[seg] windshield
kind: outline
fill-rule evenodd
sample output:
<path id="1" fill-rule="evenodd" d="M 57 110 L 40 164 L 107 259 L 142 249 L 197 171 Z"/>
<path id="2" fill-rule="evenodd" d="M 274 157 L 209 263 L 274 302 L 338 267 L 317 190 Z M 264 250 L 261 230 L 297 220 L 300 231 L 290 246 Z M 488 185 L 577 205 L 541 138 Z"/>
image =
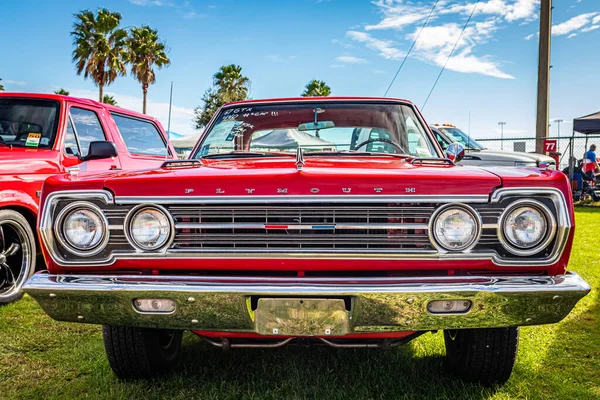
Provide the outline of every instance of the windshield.
<path id="1" fill-rule="evenodd" d="M 461 130 L 457 128 L 443 127 L 436 127 L 441 131 L 450 137 L 455 142 L 460 143 L 467 148 L 471 149 L 482 150 L 486 148 L 480 144 L 473 139 L 469 137 L 466 133 Z"/>
<path id="2" fill-rule="evenodd" d="M 199 158 L 235 152 L 236 156 L 265 154 L 286 156 L 281 153 L 295 153 L 300 146 L 307 153 L 353 151 L 392 154 L 401 154 L 419 157 L 437 157 L 436 151 L 424 128 L 411 107 L 407 105 L 390 103 L 362 103 L 304 102 L 302 103 L 284 103 L 265 105 L 252 105 L 227 108 L 221 111 L 212 127 L 203 136 L 194 158 Z"/>
<path id="3" fill-rule="evenodd" d="M 0 143 L 13 146 L 37 148 L 52 148 L 56 134 L 58 119 L 59 106 L 57 102 L 53 101 L 30 99 L 14 99 L 0 98 Z"/>

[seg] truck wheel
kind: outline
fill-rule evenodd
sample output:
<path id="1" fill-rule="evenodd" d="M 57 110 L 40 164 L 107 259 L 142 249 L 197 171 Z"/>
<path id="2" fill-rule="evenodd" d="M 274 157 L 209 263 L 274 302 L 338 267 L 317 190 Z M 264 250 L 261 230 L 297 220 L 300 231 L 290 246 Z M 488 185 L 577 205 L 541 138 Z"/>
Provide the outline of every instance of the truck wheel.
<path id="1" fill-rule="evenodd" d="M 18 212 L 11 210 L 0 210 L 0 304 L 6 304 L 14 301 L 20 299 L 23 295 L 22 287 L 25 282 L 35 271 L 36 259 L 36 247 L 34 234 L 27 220 Z"/>
<path id="2" fill-rule="evenodd" d="M 510 378 L 515 361 L 518 347 L 519 327 L 497 328 L 450 330 L 444 331 L 447 364 L 449 371 L 462 380 L 488 385 L 505 383 Z"/>
<path id="3" fill-rule="evenodd" d="M 151 378 L 168 372 L 175 367 L 179 359 L 183 331 L 110 326 L 105 325 L 102 330 L 105 348 L 110 365 L 116 375 L 122 379 Z"/>

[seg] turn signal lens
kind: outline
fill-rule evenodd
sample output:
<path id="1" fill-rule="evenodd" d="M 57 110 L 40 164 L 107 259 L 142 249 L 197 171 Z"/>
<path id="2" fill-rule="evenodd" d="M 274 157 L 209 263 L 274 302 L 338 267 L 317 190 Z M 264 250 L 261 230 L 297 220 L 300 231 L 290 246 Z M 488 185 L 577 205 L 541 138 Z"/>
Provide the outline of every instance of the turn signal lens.
<path id="1" fill-rule="evenodd" d="M 133 304 L 135 309 L 139 312 L 148 313 L 171 313 L 175 311 L 176 307 L 175 301 L 168 299 L 138 299 L 134 300 Z"/>
<path id="2" fill-rule="evenodd" d="M 437 300 L 435 301 L 431 301 L 427 306 L 429 312 L 433 314 L 448 314 L 465 313 L 471 309 L 472 303 L 470 300 Z"/>

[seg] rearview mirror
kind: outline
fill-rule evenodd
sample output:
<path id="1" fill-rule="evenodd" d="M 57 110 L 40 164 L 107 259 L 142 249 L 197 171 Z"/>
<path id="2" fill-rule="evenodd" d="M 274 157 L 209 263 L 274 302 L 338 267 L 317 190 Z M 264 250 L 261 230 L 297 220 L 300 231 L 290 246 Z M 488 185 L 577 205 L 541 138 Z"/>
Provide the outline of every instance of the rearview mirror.
<path id="1" fill-rule="evenodd" d="M 313 122 L 303 123 L 299 124 L 298 129 L 300 131 L 304 131 L 319 130 L 323 129 L 334 128 L 336 124 L 332 121 L 319 121 L 317 122 Z"/>
<path id="2" fill-rule="evenodd" d="M 113 142 L 107 141 L 94 141 L 89 144 L 88 154 L 84 158 L 83 156 L 81 160 L 86 161 L 99 159 L 103 159 L 115 157 L 119 154 Z"/>
<path id="3" fill-rule="evenodd" d="M 446 157 L 455 163 L 458 163 L 464 158 L 465 154 L 465 149 L 463 145 L 459 143 L 456 142 L 449 144 L 445 151 L 446 155 Z"/>

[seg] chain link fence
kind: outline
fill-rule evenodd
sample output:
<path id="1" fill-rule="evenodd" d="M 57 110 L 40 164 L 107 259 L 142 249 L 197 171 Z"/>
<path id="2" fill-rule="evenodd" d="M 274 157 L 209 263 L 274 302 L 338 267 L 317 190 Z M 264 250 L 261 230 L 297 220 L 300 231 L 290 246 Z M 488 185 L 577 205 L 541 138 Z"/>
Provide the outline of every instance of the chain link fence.
<path id="1" fill-rule="evenodd" d="M 575 166 L 583 159 L 585 153 L 591 144 L 600 145 L 600 136 L 575 134 L 574 136 L 549 137 L 546 139 L 552 139 L 557 140 L 557 147 L 556 152 L 561 153 L 560 158 L 560 170 L 568 167 L 569 154 L 572 154 L 576 161 Z M 536 153 L 536 146 L 537 138 L 527 137 L 529 138 L 507 138 L 501 139 L 497 138 L 489 139 L 475 139 L 481 144 L 487 148 L 494 150 L 499 150 L 521 152 L 532 153 Z"/>

